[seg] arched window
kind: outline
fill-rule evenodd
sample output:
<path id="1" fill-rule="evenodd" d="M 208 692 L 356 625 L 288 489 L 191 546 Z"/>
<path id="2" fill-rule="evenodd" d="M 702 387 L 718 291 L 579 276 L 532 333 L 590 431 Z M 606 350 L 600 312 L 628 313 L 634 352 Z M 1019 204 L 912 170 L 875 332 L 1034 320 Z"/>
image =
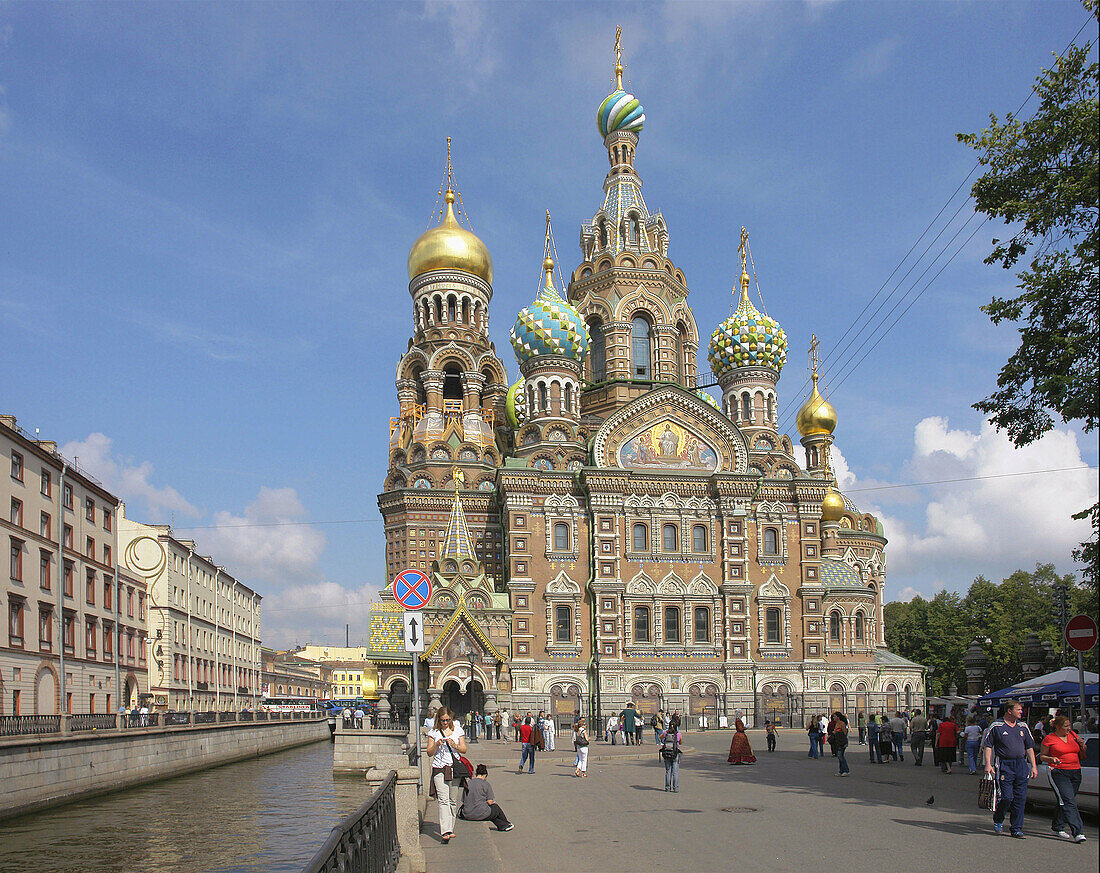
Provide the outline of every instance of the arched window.
<path id="1" fill-rule="evenodd" d="M 696 642 L 710 642 L 711 637 L 710 632 L 710 610 L 706 607 L 697 606 L 694 610 L 694 638 Z"/>
<path id="2" fill-rule="evenodd" d="M 752 407 L 750 395 L 746 393 L 741 396 L 741 418 L 743 422 L 751 422 L 752 418 Z"/>
<path id="3" fill-rule="evenodd" d="M 601 218 L 599 226 L 600 247 L 606 249 L 609 245 L 608 228 L 606 220 Z"/>
<path id="4" fill-rule="evenodd" d="M 462 372 L 458 364 L 447 364 L 444 369 L 443 392 L 443 400 L 463 400 Z"/>
<path id="5" fill-rule="evenodd" d="M 566 383 L 564 390 L 564 397 L 565 411 L 572 413 L 572 387 L 571 383 Z"/>
<path id="6" fill-rule="evenodd" d="M 569 529 L 568 524 L 561 522 L 556 522 L 553 527 L 553 546 L 555 551 L 569 551 Z"/>
<path id="7" fill-rule="evenodd" d="M 863 641 L 864 637 L 864 618 L 862 613 L 858 613 L 855 615 L 854 628 L 854 635 L 856 640 Z"/>
<path id="8" fill-rule="evenodd" d="M 767 398 L 767 411 L 768 419 L 771 423 L 775 421 L 775 398 L 769 395 Z"/>
<path id="9" fill-rule="evenodd" d="M 567 643 L 572 641 L 572 609 L 568 606 L 557 606 L 555 609 L 555 641 L 559 643 Z"/>
<path id="10" fill-rule="evenodd" d="M 678 551 L 677 534 L 677 528 L 675 524 L 663 524 L 662 531 L 662 547 L 664 552 L 674 552 Z"/>
<path id="11" fill-rule="evenodd" d="M 539 407 L 541 411 L 545 412 L 549 411 L 549 400 L 547 388 L 544 383 L 540 383 L 538 387 L 539 395 Z"/>
<path id="12" fill-rule="evenodd" d="M 456 298 L 452 295 L 447 297 L 448 309 L 448 322 L 453 324 L 456 320 Z"/>
<path id="13" fill-rule="evenodd" d="M 697 524 L 692 527 L 692 542 L 693 552 L 698 553 L 707 553 L 707 529 L 705 525 Z"/>
<path id="14" fill-rule="evenodd" d="M 830 639 L 834 642 L 841 642 L 841 617 L 839 612 L 834 611 L 830 613 L 829 620 L 829 633 Z"/>
<path id="15" fill-rule="evenodd" d="M 434 299 L 435 303 L 435 324 L 437 325 L 441 324 L 443 319 L 442 310 L 442 296 L 436 295 Z"/>
<path id="16" fill-rule="evenodd" d="M 666 642 L 681 642 L 682 637 L 681 632 L 681 615 L 679 607 L 673 606 L 666 606 L 664 610 L 664 638 Z"/>
<path id="17" fill-rule="evenodd" d="M 677 380 L 682 386 L 685 382 L 687 376 L 686 369 L 686 353 L 687 333 L 684 325 L 681 321 L 678 325 L 678 332 L 676 352 L 677 368 Z"/>
<path id="18" fill-rule="evenodd" d="M 779 553 L 779 532 L 774 528 L 765 528 L 763 538 L 763 551 L 765 555 L 772 556 L 777 556 Z"/>
<path id="19" fill-rule="evenodd" d="M 602 321 L 596 317 L 588 321 L 590 366 L 590 380 L 597 383 L 604 381 L 606 377 L 606 347 Z"/>
<path id="20" fill-rule="evenodd" d="M 770 644 L 782 644 L 781 623 L 781 613 L 779 608 L 773 607 L 765 609 L 766 638 L 766 642 Z"/>
<path id="21" fill-rule="evenodd" d="M 650 633 L 650 612 L 648 607 L 644 606 L 637 606 L 634 610 L 634 639 L 638 642 L 649 642 L 651 638 Z"/>
<path id="22" fill-rule="evenodd" d="M 652 370 L 651 365 L 651 326 L 649 321 L 644 317 L 640 315 L 634 318 L 632 324 L 632 345 L 633 375 L 637 378 L 647 379 L 651 377 Z"/>
<path id="23" fill-rule="evenodd" d="M 632 534 L 632 550 L 636 552 L 644 552 L 648 551 L 648 541 L 646 524 L 637 523 L 633 525 Z"/>

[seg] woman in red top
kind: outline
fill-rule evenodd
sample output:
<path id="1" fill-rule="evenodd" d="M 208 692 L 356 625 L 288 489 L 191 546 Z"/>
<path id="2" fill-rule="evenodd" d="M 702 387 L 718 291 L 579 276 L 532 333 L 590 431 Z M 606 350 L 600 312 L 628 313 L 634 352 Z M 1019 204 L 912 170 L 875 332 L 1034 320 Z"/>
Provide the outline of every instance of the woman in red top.
<path id="1" fill-rule="evenodd" d="M 1081 758 L 1085 753 L 1085 744 L 1070 727 L 1070 718 L 1060 714 L 1052 722 L 1052 732 L 1043 737 L 1039 758 L 1050 765 L 1048 778 L 1059 803 L 1055 810 L 1051 826 L 1056 835 L 1080 843 L 1085 842 L 1081 817 L 1076 802 L 1076 796 L 1081 784 Z M 1068 825 L 1070 832 L 1065 832 Z"/>
<path id="2" fill-rule="evenodd" d="M 958 727 L 950 715 L 946 715 L 937 728 L 936 744 L 934 750 L 934 762 L 941 765 L 941 771 L 946 774 L 952 774 L 951 765 L 956 762 L 958 735 Z"/>

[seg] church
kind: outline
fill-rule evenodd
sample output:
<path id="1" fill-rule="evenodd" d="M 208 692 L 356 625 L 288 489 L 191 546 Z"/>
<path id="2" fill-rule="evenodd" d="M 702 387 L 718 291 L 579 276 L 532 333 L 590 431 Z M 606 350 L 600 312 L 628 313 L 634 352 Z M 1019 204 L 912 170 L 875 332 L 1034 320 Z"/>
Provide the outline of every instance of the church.
<path id="1" fill-rule="evenodd" d="M 766 718 L 798 726 L 812 713 L 894 710 L 924 701 L 924 670 L 885 648 L 883 618 L 887 540 L 881 523 L 839 492 L 828 459 L 839 416 L 818 387 L 817 339 L 811 345 L 812 390 L 807 398 L 795 398 L 799 446 L 778 430 L 783 406 L 777 386 L 789 352 L 782 326 L 751 302 L 747 233 L 742 228 L 735 312 L 711 331 L 705 355 L 721 397 L 697 388 L 700 341 L 684 270 L 670 258 L 671 234 L 662 215 L 648 211 L 635 162 L 645 119 L 639 99 L 624 90 L 621 50 L 616 40 L 615 88 L 599 104 L 596 123 L 610 162 L 598 210 L 580 227 L 580 258 L 566 282 L 555 280 L 548 213 L 541 290 L 516 316 L 510 338 L 520 374 L 514 381 L 488 335 L 494 264 L 485 244 L 463 223 L 449 164 L 439 223 L 416 239 L 407 257 L 413 333 L 396 366 L 397 415 L 390 421 L 389 468 L 378 501 L 384 520 L 387 578 L 414 568 L 431 577 L 434 594 L 423 612 L 426 650 L 414 658 L 401 651 L 400 607 L 387 592 L 372 610 L 369 658 L 377 665 L 381 711 L 405 710 L 414 662 L 425 706 L 468 711 L 546 711 L 565 723 L 578 711 L 596 718 L 632 702 L 644 713 L 677 709 L 689 719 L 737 714 L 759 726 Z"/>

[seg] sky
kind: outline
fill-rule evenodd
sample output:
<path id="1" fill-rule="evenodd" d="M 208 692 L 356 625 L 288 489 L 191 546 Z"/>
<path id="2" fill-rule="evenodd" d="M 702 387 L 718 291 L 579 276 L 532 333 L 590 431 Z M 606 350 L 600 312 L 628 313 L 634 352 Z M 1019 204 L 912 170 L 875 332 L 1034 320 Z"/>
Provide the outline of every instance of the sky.
<path id="1" fill-rule="evenodd" d="M 1089 19 L 1078 2 L 791 2 L 761 3 L 0 3 L 0 407 L 30 433 L 39 431 L 126 501 L 130 518 L 166 524 L 264 596 L 263 640 L 278 647 L 314 641 L 366 640 L 368 605 L 387 582 L 378 495 L 386 472 L 389 417 L 396 414 L 395 367 L 413 328 L 405 261 L 411 244 L 432 220 L 451 135 L 456 178 L 471 226 L 490 248 L 495 268 L 490 334 L 515 379 L 507 331 L 540 285 L 545 210 L 552 212 L 558 263 L 567 274 L 579 261 L 579 225 L 600 208 L 607 157 L 593 122 L 612 76 L 614 28 L 621 24 L 628 85 L 647 112 L 636 160 L 650 211 L 663 211 L 670 234 L 669 255 L 685 273 L 702 342 L 730 312 L 741 225 L 747 227 L 760 295 L 789 336 L 790 352 L 778 389 L 786 431 L 805 396 L 811 332 L 820 337 L 824 382 L 839 413 L 835 459 L 841 486 L 859 506 L 882 517 L 889 539 L 887 600 L 965 589 L 978 573 L 996 579 L 1043 561 L 1072 572 L 1071 550 L 1089 531 L 1068 516 L 1096 500 L 1097 440 L 1066 424 L 1019 452 L 973 410 L 1018 342 L 1014 327 L 991 325 L 979 306 L 1014 289 L 1013 274 L 982 262 L 1005 227 L 981 223 L 967 198 L 977 155 L 955 139 L 1021 107 L 1039 73 Z M 1077 42 L 1097 39 L 1094 20 Z"/>

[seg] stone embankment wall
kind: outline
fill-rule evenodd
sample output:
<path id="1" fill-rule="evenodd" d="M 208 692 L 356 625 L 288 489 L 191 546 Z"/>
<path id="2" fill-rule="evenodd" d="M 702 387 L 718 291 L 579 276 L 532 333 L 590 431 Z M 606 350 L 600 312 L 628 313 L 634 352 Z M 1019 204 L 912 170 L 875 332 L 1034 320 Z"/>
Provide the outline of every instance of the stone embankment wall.
<path id="1" fill-rule="evenodd" d="M 85 732 L 75 736 L 24 737 L 0 740 L 0 819 L 72 801 L 315 742 L 331 739 L 328 723 L 323 719 L 191 726 L 115 731 L 109 730 Z"/>

